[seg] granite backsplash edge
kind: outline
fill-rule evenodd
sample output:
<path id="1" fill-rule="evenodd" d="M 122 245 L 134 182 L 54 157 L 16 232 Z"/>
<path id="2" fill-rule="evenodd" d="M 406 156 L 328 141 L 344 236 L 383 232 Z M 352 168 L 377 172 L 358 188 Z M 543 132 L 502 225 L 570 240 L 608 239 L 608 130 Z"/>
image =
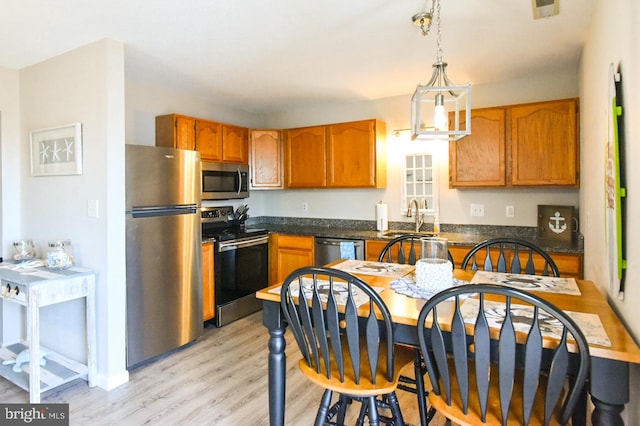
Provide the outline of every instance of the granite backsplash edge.
<path id="1" fill-rule="evenodd" d="M 504 237 L 520 238 L 533 241 L 549 249 L 554 247 L 572 252 L 583 253 L 583 237 L 579 232 L 571 242 L 564 242 L 539 239 L 539 227 L 487 225 L 450 224 L 440 223 L 440 234 L 463 235 L 470 237 L 468 241 L 476 240 L 475 235 L 478 239 L 495 237 L 499 236 Z M 250 217 L 247 221 L 247 226 L 271 226 L 275 228 L 290 227 L 298 229 L 311 228 L 316 229 L 323 228 L 330 229 L 335 232 L 339 232 L 339 230 L 366 231 L 376 232 L 376 222 L 372 220 L 358 220 L 284 217 L 260 216 L 258 217 Z M 414 222 L 389 222 L 389 229 L 396 230 L 414 230 Z M 421 231 L 426 232 L 432 232 L 432 224 L 428 223 L 422 226 Z"/>

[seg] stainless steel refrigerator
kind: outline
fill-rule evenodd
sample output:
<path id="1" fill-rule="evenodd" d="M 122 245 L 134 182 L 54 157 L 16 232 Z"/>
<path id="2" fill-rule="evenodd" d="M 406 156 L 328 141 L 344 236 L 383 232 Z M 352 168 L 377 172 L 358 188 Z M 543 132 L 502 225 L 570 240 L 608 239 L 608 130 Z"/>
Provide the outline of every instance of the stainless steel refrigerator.
<path id="1" fill-rule="evenodd" d="M 127 334 L 127 367 L 131 367 L 193 341 L 203 333 L 202 292 L 201 222 L 199 211 L 201 184 L 200 157 L 199 152 L 149 146 L 125 145 L 126 192 L 126 242 Z"/>

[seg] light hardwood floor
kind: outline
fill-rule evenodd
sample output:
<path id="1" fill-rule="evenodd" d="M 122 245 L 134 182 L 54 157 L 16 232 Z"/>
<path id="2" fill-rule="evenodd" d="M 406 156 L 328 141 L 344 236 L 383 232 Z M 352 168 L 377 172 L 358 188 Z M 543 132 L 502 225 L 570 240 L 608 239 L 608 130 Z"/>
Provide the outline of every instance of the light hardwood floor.
<path id="1" fill-rule="evenodd" d="M 69 402 L 70 425 L 117 425 L 121 426 L 154 425 L 180 425 L 252 426 L 268 425 L 267 330 L 262 324 L 262 313 L 258 312 L 221 328 L 206 328 L 202 337 L 192 344 L 131 371 L 129 382 L 109 392 L 97 387 L 92 389 L 83 381 L 77 381 L 60 389 L 52 390 L 43 396 L 42 402 Z M 286 425 L 312 425 L 322 392 L 320 388 L 312 384 L 298 372 L 297 362 L 299 353 L 291 334 L 287 332 L 287 368 Z M 5 380 L 0 380 L 0 399 L 3 403 L 28 402 L 28 393 Z M 398 390 L 398 394 L 405 419 L 410 424 L 419 425 L 415 395 Z M 439 419 L 431 424 L 440 425 Z"/>

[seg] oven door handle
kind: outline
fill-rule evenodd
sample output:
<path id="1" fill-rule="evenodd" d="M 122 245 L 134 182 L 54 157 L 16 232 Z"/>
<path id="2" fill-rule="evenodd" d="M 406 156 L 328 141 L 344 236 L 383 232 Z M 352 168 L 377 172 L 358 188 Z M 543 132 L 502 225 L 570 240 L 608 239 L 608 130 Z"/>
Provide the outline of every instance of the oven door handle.
<path id="1" fill-rule="evenodd" d="M 268 243 L 268 235 L 260 237 L 238 241 L 220 242 L 218 246 L 218 252 L 222 252 L 234 250 L 248 247 Z"/>

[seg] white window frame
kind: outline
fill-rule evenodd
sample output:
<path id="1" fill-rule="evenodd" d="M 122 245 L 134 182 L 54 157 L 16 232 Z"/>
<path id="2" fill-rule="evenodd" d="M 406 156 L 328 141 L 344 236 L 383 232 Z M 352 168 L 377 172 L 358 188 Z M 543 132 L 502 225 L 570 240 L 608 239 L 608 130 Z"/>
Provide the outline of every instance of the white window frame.
<path id="1" fill-rule="evenodd" d="M 414 198 L 417 200 L 420 206 L 423 198 L 427 198 L 427 209 L 420 209 L 420 214 L 424 214 L 428 216 L 435 216 L 439 215 L 439 173 L 438 168 L 439 160 L 435 151 L 422 147 L 419 151 L 413 152 L 407 152 L 404 156 L 404 161 L 401 170 L 402 175 L 401 178 L 402 185 L 401 196 L 401 204 L 400 209 L 406 217 L 410 201 Z M 426 157 L 430 157 L 430 165 L 424 166 L 424 160 L 421 166 L 418 157 Z M 429 174 L 430 171 L 430 180 L 414 180 Z M 413 166 L 417 167 L 408 168 L 407 164 L 412 158 Z M 410 194 L 407 188 L 411 185 L 413 189 Z M 431 191 L 429 194 L 428 188 L 430 184 Z"/>

